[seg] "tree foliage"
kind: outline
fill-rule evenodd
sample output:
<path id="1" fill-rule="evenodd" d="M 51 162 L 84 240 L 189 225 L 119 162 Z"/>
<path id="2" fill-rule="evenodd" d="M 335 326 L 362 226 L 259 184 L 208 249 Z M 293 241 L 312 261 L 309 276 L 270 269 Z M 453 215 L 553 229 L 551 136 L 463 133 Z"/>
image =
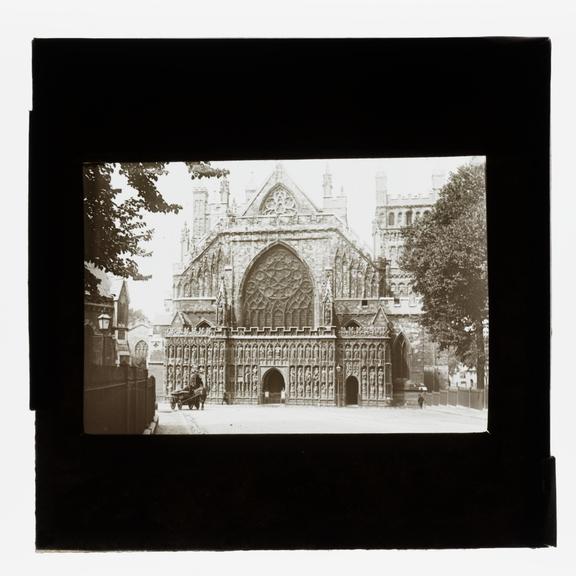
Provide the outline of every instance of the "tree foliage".
<path id="1" fill-rule="evenodd" d="M 399 265 L 413 276 L 413 290 L 423 297 L 423 323 L 442 349 L 452 349 L 463 363 L 469 366 L 476 366 L 479 386 L 483 383 L 485 355 L 483 337 L 483 322 L 488 316 L 487 252 L 486 231 L 485 182 L 485 165 L 467 164 L 451 175 L 447 183 L 440 191 L 438 201 L 430 212 L 405 230 L 405 249 Z"/>
<path id="2" fill-rule="evenodd" d="M 146 225 L 145 213 L 178 213 L 182 207 L 177 204 L 170 204 L 164 199 L 157 186 L 159 178 L 167 173 L 166 167 L 167 163 L 157 162 L 153 163 L 85 164 L 84 169 L 84 232 L 85 264 L 89 263 L 106 272 L 119 277 L 143 280 L 149 278 L 141 274 L 135 258 L 151 255 L 144 249 L 144 243 L 152 238 L 153 230 Z M 219 177 L 228 174 L 227 170 L 213 168 L 208 162 L 185 162 L 192 179 L 207 177 Z M 84 284 L 85 296 L 95 301 L 101 299 L 98 290 L 99 279 L 85 266 L 84 275 Z M 121 189 L 112 187 L 112 177 L 116 171 L 126 178 L 131 194 Z"/>
<path id="3" fill-rule="evenodd" d="M 128 322 L 129 326 L 134 326 L 138 324 L 148 324 L 149 320 L 145 313 L 140 309 L 135 309 L 129 308 L 128 315 Z"/>

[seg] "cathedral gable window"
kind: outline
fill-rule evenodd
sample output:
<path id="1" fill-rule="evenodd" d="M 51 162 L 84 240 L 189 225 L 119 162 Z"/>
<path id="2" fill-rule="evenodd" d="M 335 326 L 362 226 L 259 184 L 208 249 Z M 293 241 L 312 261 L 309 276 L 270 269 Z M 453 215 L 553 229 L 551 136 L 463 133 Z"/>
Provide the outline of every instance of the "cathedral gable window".
<path id="1" fill-rule="evenodd" d="M 283 188 L 277 188 L 268 194 L 261 207 L 261 213 L 272 216 L 287 215 L 295 215 L 297 212 L 297 205 L 294 196 L 289 192 Z"/>
<path id="2" fill-rule="evenodd" d="M 250 327 L 301 327 L 313 325 L 313 283 L 309 272 L 305 264 L 289 249 L 280 244 L 271 248 L 262 255 L 249 272 L 244 284 L 243 293 L 243 303 L 244 325 Z"/>

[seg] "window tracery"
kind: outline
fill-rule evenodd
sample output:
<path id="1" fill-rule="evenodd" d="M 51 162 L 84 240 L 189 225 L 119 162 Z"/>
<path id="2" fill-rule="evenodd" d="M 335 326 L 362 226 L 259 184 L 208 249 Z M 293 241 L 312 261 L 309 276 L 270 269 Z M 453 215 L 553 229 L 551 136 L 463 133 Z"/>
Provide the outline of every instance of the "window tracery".
<path id="1" fill-rule="evenodd" d="M 140 367 L 146 367 L 146 362 L 148 350 L 148 346 L 146 342 L 141 340 L 135 345 L 134 360 L 134 365 Z"/>
<path id="2" fill-rule="evenodd" d="M 285 246 L 275 246 L 262 255 L 250 272 L 244 287 L 243 293 L 244 325 L 251 327 L 301 327 L 313 325 L 313 291 L 311 277 L 303 262 Z"/>
<path id="3" fill-rule="evenodd" d="M 277 188 L 270 193 L 263 203 L 261 210 L 262 214 L 275 216 L 282 215 L 293 215 L 297 213 L 296 201 L 291 193 L 282 188 Z"/>

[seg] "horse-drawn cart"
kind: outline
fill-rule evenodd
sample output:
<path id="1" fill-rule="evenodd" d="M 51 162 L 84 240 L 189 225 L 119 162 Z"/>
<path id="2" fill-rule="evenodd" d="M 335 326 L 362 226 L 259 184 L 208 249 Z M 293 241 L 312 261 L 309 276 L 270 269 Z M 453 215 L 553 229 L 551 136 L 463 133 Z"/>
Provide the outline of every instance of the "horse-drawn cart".
<path id="1" fill-rule="evenodd" d="M 208 392 L 208 388 L 204 386 L 199 376 L 193 375 L 191 385 L 171 392 L 170 397 L 170 404 L 173 411 L 176 407 L 181 410 L 186 404 L 190 410 L 194 407 L 199 410 L 200 408 L 204 409 L 204 405 Z"/>

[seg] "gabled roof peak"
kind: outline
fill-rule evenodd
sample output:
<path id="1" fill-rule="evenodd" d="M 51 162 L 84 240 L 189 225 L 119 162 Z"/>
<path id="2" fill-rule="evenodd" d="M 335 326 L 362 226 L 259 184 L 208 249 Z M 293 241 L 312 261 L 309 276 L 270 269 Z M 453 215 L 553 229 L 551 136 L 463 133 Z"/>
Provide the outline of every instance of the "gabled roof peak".
<path id="1" fill-rule="evenodd" d="M 276 189 L 283 188 L 293 196 L 297 206 L 297 210 L 306 213 L 316 213 L 321 212 L 310 198 L 297 185 L 288 174 L 281 161 L 277 162 L 273 171 L 264 184 L 252 198 L 243 212 L 242 216 L 251 216 L 259 214 L 265 200 L 269 193 Z"/>

